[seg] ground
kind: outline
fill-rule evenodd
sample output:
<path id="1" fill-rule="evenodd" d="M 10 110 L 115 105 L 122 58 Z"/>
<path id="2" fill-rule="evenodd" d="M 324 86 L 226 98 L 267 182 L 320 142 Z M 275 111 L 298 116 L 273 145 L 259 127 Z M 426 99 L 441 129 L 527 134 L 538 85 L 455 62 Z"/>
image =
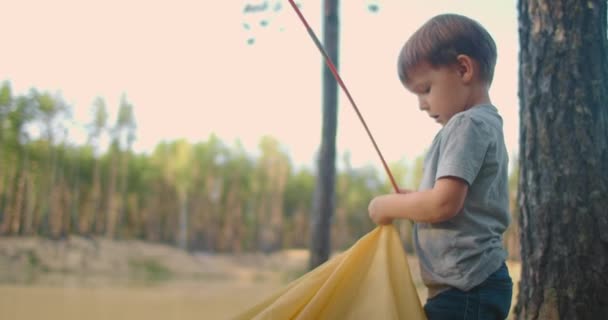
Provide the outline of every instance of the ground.
<path id="1" fill-rule="evenodd" d="M 270 295 L 305 273 L 308 257 L 307 250 L 286 250 L 270 254 L 231 254 L 187 253 L 170 246 L 134 241 L 117 241 L 72 237 L 68 240 L 54 241 L 36 238 L 0 238 L 0 319 L 24 320 L 45 318 L 50 320 L 97 319 L 224 319 Z M 416 257 L 409 257 L 410 268 L 421 299 L 426 299 L 426 292 L 420 280 Z M 510 271 L 515 281 L 519 278 L 519 263 L 509 262 Z"/>

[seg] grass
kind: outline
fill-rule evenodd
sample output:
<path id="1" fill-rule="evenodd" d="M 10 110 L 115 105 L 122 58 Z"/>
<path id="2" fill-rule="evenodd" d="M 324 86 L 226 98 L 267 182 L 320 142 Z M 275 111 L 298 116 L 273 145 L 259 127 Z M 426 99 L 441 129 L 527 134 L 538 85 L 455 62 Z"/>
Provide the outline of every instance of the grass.
<path id="1" fill-rule="evenodd" d="M 166 281 L 171 279 L 173 275 L 171 271 L 165 266 L 158 261 L 153 259 L 146 259 L 142 260 L 129 260 L 129 267 L 131 275 L 135 280 L 141 280 L 145 282 L 155 283 L 160 282 Z"/>
<path id="2" fill-rule="evenodd" d="M 42 263 L 42 262 L 34 250 L 27 250 L 26 252 L 27 266 L 30 270 L 31 271 L 50 272 L 50 270 L 48 266 Z"/>

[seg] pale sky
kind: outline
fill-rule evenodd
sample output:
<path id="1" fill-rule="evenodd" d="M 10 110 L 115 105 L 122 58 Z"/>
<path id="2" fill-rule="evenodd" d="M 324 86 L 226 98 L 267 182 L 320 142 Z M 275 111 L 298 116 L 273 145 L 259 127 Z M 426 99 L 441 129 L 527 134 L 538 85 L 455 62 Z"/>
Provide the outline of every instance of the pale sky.
<path id="1" fill-rule="evenodd" d="M 267 1 L 270 9 L 281 3 L 283 10 L 244 15 L 245 3 L 260 4 L 263 0 L 198 1 L 192 0 L 155 1 L 114 0 L 94 1 L 70 0 L 0 0 L 3 13 L 0 25 L 3 34 L 0 55 L 0 81 L 9 80 L 16 94 L 22 94 L 32 87 L 53 93 L 58 91 L 73 108 L 75 117 L 81 123 L 89 123 L 91 105 L 96 96 L 105 97 L 113 124 L 121 94 L 125 93 L 134 106 L 138 129 L 135 151 L 148 153 L 159 141 L 185 138 L 193 142 L 204 140 L 213 132 L 231 146 L 238 138 L 253 155 L 261 135 L 273 135 L 284 145 L 295 165 L 312 167 L 320 141 L 321 115 L 321 74 L 322 58 L 287 1 Z M 496 40 L 499 59 L 490 96 L 503 117 L 507 148 L 512 155 L 517 151 L 518 135 L 517 64 L 518 44 L 515 0 L 471 1 L 341 0 L 340 73 L 358 105 L 387 161 L 392 162 L 422 154 L 440 127 L 424 113 L 419 111 L 416 98 L 401 86 L 396 71 L 396 59 L 402 44 L 417 27 L 436 14 L 452 12 L 467 15 L 483 24 Z M 338 135 L 338 156 L 349 149 L 354 166 L 369 164 L 380 167 L 380 162 L 363 128 L 344 94 L 340 92 Z M 301 0 L 301 10 L 321 39 L 321 0 Z M 70 134 L 75 141 L 84 143 L 84 129 L 73 128 Z M 367 10 L 368 4 L 379 4 L 380 10 L 374 14 Z M 246 44 L 249 37 L 256 37 L 253 45 Z M 260 23 L 263 19 L 269 22 L 264 28 Z"/>

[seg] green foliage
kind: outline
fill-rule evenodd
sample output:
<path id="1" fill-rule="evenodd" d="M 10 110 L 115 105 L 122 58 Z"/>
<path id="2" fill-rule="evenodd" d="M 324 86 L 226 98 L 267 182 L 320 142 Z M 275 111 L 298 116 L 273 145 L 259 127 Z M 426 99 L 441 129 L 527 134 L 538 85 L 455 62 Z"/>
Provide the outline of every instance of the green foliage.
<path id="1" fill-rule="evenodd" d="M 239 141 L 228 146 L 215 134 L 195 143 L 184 140 L 160 142 L 150 154 L 136 154 L 130 148 L 136 136 L 134 107 L 124 95 L 121 99 L 116 123 L 109 126 L 107 108 L 104 98 L 98 97 L 92 102 L 87 142 L 83 145 L 74 145 L 62 133 L 72 118 L 67 105 L 60 96 L 32 89 L 27 94 L 14 96 L 6 82 L 0 89 L 0 101 L 8 103 L 3 110 L 6 122 L 0 127 L 2 168 L 0 178 L 0 235 L 34 234 L 51 237 L 62 237 L 72 233 L 87 236 L 109 236 L 125 239 L 141 239 L 177 244 L 180 233 L 190 250 L 220 251 L 273 250 L 288 246 L 306 247 L 308 243 L 310 215 L 315 185 L 315 172 L 308 167 L 294 168 L 285 147 L 274 137 L 267 136 L 260 138 L 257 155 L 250 155 Z M 338 247 L 346 247 L 374 227 L 367 213 L 368 202 L 376 195 L 392 191 L 385 174 L 372 167 L 352 168 L 347 153 L 344 158 L 345 168 L 337 173 L 336 216 L 333 229 L 341 230 L 335 242 Z M 410 163 L 404 160 L 390 164 L 399 185 L 406 186 L 419 180 L 420 158 Z M 152 278 L 161 278 L 168 275 L 161 267 L 149 262 L 133 262 L 132 267 Z M 100 143 L 103 136 L 110 137 L 111 143 L 105 151 Z"/>
<path id="2" fill-rule="evenodd" d="M 87 126 L 89 133 L 89 144 L 95 146 L 100 136 L 106 128 L 108 120 L 108 115 L 106 109 L 106 104 L 104 99 L 100 97 L 96 97 L 93 103 L 92 110 L 92 121 Z"/>
<path id="3" fill-rule="evenodd" d="M 131 146 L 135 140 L 136 123 L 133 109 L 133 105 L 128 101 L 127 96 L 123 94 L 121 98 L 120 104 L 118 112 L 117 121 L 115 127 L 113 128 L 114 138 L 118 140 L 119 147 L 123 150 L 129 150 Z"/>
<path id="4" fill-rule="evenodd" d="M 11 88 L 10 83 L 6 82 L 4 82 L 0 88 L 0 108 L 2 108 L 0 112 L 4 113 L 4 110 L 8 108 L 10 105 L 12 101 L 12 92 Z"/>
<path id="5" fill-rule="evenodd" d="M 27 261 L 26 267 L 28 272 L 30 273 L 43 272 L 48 272 L 51 270 L 50 269 L 47 265 L 43 264 L 35 250 L 30 249 L 23 252 L 25 254 Z"/>
<path id="6" fill-rule="evenodd" d="M 175 186 L 180 196 L 184 197 L 188 193 L 193 180 L 192 180 L 194 168 L 192 149 L 191 145 L 186 141 L 182 139 L 169 144 L 169 153 L 171 156 L 171 160 L 167 162 L 167 176 Z"/>
<path id="7" fill-rule="evenodd" d="M 169 280 L 172 276 L 172 272 L 165 266 L 158 261 L 153 259 L 145 259 L 141 260 L 129 260 L 129 268 L 133 278 L 142 280 L 145 282 L 157 282 Z"/>
<path id="8" fill-rule="evenodd" d="M 293 217 L 298 211 L 296 210 L 300 209 L 309 212 L 312 206 L 312 196 L 314 191 L 315 183 L 314 173 L 305 168 L 300 170 L 296 173 L 290 176 L 287 182 L 284 199 L 284 207 L 283 211 L 285 216 L 289 218 Z"/>
<path id="9" fill-rule="evenodd" d="M 337 199 L 338 208 L 342 208 L 346 215 L 346 224 L 349 230 L 349 239 L 345 241 L 344 245 L 348 246 L 361 236 L 370 231 L 374 226 L 373 222 L 369 219 L 367 210 L 369 202 L 373 197 L 386 192 L 386 182 L 379 178 L 377 170 L 370 166 L 353 169 L 338 174 Z"/>

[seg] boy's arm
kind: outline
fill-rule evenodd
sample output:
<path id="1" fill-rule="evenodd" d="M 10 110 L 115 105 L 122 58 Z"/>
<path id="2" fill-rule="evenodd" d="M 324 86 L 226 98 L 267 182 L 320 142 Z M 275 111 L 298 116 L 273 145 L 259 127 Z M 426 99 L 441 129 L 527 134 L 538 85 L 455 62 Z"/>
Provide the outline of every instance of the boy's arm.
<path id="1" fill-rule="evenodd" d="M 464 180 L 453 177 L 444 177 L 437 180 L 433 189 L 418 192 L 382 195 L 374 198 L 369 205 L 369 214 L 373 221 L 379 224 L 385 224 L 390 223 L 394 219 L 404 218 L 419 222 L 423 222 L 436 223 L 448 220 L 456 215 L 462 209 L 468 190 L 468 185 Z"/>

